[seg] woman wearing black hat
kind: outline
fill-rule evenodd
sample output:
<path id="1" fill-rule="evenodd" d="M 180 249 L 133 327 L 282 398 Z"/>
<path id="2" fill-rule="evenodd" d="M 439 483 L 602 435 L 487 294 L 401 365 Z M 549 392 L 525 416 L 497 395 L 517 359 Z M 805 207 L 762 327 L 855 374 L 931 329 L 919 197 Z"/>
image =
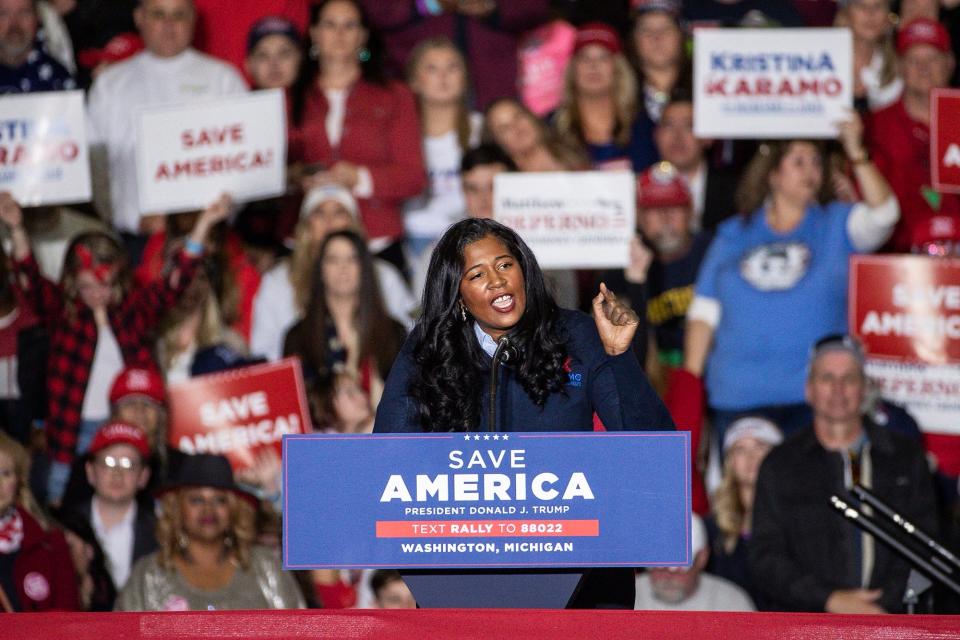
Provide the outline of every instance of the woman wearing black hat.
<path id="1" fill-rule="evenodd" d="M 117 600 L 116 609 L 130 611 L 165 610 L 265 609 L 304 608 L 304 600 L 291 574 L 281 571 L 279 560 L 271 550 L 254 544 L 255 497 L 237 488 L 228 461 L 222 455 L 185 456 L 171 483 L 160 494 L 162 513 L 158 519 L 157 534 L 160 550 L 142 559 L 136 564 L 126 585 Z"/>

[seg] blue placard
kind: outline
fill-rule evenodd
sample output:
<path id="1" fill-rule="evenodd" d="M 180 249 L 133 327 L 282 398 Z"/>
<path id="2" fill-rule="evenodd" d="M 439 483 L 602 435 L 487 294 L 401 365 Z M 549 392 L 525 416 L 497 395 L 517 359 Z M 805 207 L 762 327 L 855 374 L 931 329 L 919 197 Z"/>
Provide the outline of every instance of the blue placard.
<path id="1" fill-rule="evenodd" d="M 690 565 L 690 473 L 689 432 L 670 432 L 560 433 L 481 433 L 341 435 L 288 435 L 283 437 L 284 493 L 284 568 L 504 568 Z"/>

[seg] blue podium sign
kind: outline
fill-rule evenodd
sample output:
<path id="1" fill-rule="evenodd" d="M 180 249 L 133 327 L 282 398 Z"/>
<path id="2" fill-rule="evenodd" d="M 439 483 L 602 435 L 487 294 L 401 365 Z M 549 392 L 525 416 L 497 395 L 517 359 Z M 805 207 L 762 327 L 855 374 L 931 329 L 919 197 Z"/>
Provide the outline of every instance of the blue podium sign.
<path id="1" fill-rule="evenodd" d="M 287 435 L 283 437 L 284 494 L 283 539 L 285 569 L 335 568 L 534 568 L 690 565 L 690 472 L 689 433 L 678 432 L 373 434 L 369 435 Z"/>

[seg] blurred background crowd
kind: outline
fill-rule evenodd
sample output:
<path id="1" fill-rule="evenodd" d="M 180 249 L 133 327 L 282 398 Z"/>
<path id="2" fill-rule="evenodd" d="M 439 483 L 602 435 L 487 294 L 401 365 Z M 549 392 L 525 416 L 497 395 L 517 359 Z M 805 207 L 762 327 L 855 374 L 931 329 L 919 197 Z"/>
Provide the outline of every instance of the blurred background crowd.
<path id="1" fill-rule="evenodd" d="M 166 386 L 199 375 L 296 355 L 302 365 L 314 432 L 369 433 L 390 366 L 416 319 L 430 253 L 447 226 L 465 217 L 492 217 L 494 177 L 503 172 L 630 170 L 638 175 L 637 232 L 625 270 L 547 272 L 560 306 L 586 309 L 601 279 L 644 319 L 633 348 L 681 428 L 693 431 L 695 564 L 687 570 L 657 569 L 637 574 L 637 608 L 897 611 L 906 574 L 903 564 L 828 512 L 806 507 L 797 494 L 829 473 L 856 474 L 909 505 L 915 519 L 946 540 L 954 539 L 958 479 L 940 468 L 909 413 L 881 399 L 863 372 L 863 353 L 846 336 L 847 260 L 854 253 L 915 253 L 943 259 L 960 254 L 960 197 L 933 189 L 930 174 L 930 92 L 957 84 L 958 0 L 81 0 L 0 0 L 0 94 L 82 89 L 86 93 L 94 182 L 91 203 L 28 208 L 0 193 L 4 256 L 0 257 L 0 590 L 5 611 L 415 606 L 397 572 L 281 571 L 279 459 L 267 454 L 236 478 L 223 457 L 182 455 L 167 444 Z M 833 140 L 707 140 L 694 136 L 691 54 L 695 28 L 848 27 L 853 37 L 855 106 Z M 286 93 L 288 189 L 282 197 L 239 205 L 224 195 L 199 212 L 140 214 L 133 113 L 140 107 L 201 99 L 276 88 Z M 831 445 L 830 425 L 854 425 Z M 776 446 L 781 464 L 761 464 Z"/>

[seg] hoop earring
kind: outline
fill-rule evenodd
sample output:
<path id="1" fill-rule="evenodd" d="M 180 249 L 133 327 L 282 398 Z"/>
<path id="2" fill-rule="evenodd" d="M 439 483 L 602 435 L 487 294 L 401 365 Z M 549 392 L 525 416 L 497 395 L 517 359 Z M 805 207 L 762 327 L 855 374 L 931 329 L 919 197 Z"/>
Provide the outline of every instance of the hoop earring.
<path id="1" fill-rule="evenodd" d="M 359 48 L 358 54 L 358 58 L 361 63 L 364 63 L 370 60 L 371 56 L 370 50 L 366 46 Z"/>
<path id="2" fill-rule="evenodd" d="M 310 59 L 315 60 L 319 59 L 319 49 L 316 44 L 312 44 L 308 51 L 308 55 Z"/>
<path id="3" fill-rule="evenodd" d="M 460 315 L 463 322 L 467 322 L 467 316 L 465 307 L 462 301 L 462 299 L 459 303 Z"/>
<path id="4" fill-rule="evenodd" d="M 188 540 L 184 532 L 181 530 L 177 532 L 176 539 L 177 544 L 181 551 L 185 551 L 188 546 Z"/>

